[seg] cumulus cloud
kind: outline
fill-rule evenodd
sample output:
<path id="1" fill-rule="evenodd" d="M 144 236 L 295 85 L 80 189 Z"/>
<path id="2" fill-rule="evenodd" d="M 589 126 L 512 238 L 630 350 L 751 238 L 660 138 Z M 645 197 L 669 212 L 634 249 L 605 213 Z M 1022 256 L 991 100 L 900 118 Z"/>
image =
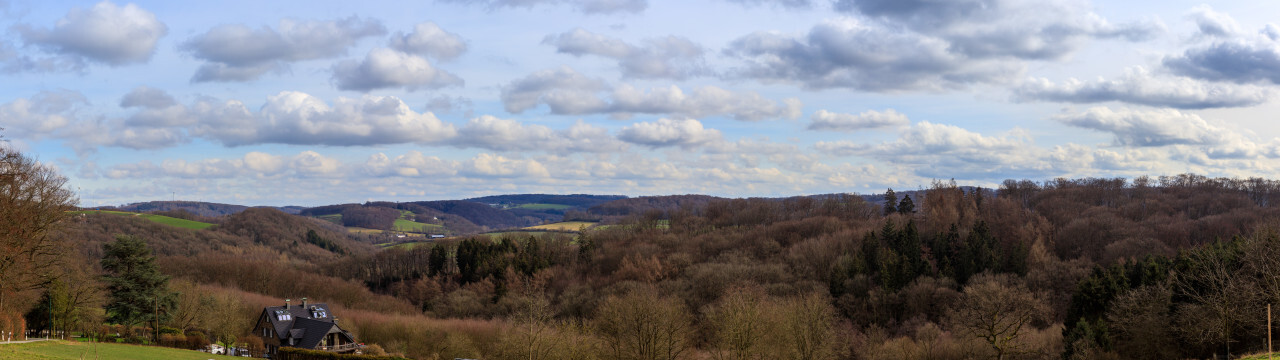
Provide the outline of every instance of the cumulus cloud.
<path id="1" fill-rule="evenodd" d="M 865 129 L 906 126 L 909 122 L 906 116 L 892 109 L 888 109 L 882 112 L 870 110 L 858 114 L 836 113 L 825 110 L 820 110 L 811 115 L 811 122 L 807 129 L 821 131 L 830 130 L 847 132 Z"/>
<path id="2" fill-rule="evenodd" d="M 28 98 L 19 98 L 0 106 L 0 118 L 5 119 L 4 127 L 8 136 L 29 140 L 57 139 L 65 141 L 67 146 L 81 153 L 92 151 L 101 146 L 121 147 L 135 149 L 155 149 L 169 147 L 189 141 L 181 130 L 168 128 L 132 127 L 129 120 L 88 114 L 92 110 L 86 97 L 79 92 L 67 90 L 55 91 L 43 91 Z"/>
<path id="3" fill-rule="evenodd" d="M 1180 55 L 1168 56 L 1163 59 L 1163 65 L 1174 73 L 1195 78 L 1214 81 L 1227 81 L 1239 83 L 1256 83 L 1269 82 L 1273 84 L 1280 84 L 1280 44 L 1269 38 L 1259 38 L 1251 39 L 1235 39 L 1220 41 L 1215 43 L 1186 50 Z"/>
<path id="4" fill-rule="evenodd" d="M 785 118 L 794 119 L 800 116 L 803 105 L 798 99 L 790 98 L 777 103 L 753 92 L 734 92 L 713 86 L 705 86 L 688 93 L 676 86 L 643 90 L 625 84 L 611 87 L 602 80 L 587 77 L 567 67 L 559 69 L 539 71 L 503 87 L 502 96 L 506 110 L 513 113 L 520 113 L 545 103 L 555 115 L 609 114 L 624 117 L 637 113 L 648 114 L 668 114 L 699 118 L 709 116 L 728 116 L 738 120 L 750 121 Z"/>
<path id="5" fill-rule="evenodd" d="M 206 61 L 192 78 L 192 82 L 223 81 L 251 81 L 270 71 L 285 69 L 290 62 L 337 57 L 346 54 L 347 50 L 362 38 L 387 34 L 387 30 L 379 21 L 352 16 L 344 19 L 325 21 L 282 19 L 276 29 L 265 27 L 255 29 L 242 24 L 222 25 L 215 27 L 184 42 L 180 48 L 197 58 Z"/>
<path id="6" fill-rule="evenodd" d="M 868 91 L 937 90 L 962 87 L 975 83 L 1002 83 L 1017 77 L 1024 70 L 1021 65 L 1006 61 L 977 58 L 953 51 L 953 45 L 944 40 L 867 24 L 853 19 L 841 19 L 822 23 L 812 28 L 806 36 L 799 37 L 773 32 L 758 32 L 734 40 L 725 52 L 744 61 L 744 66 L 733 73 L 737 76 L 756 79 L 768 83 L 796 83 L 808 88 L 845 88 Z"/>
<path id="7" fill-rule="evenodd" d="M 703 62 L 703 47 L 685 38 L 675 36 L 647 39 L 642 46 L 631 45 L 621 40 L 579 29 L 575 29 L 566 33 L 549 35 L 542 42 L 556 47 L 558 52 L 578 56 L 595 55 L 616 60 L 624 76 L 635 78 L 651 78 L 682 79 L 707 73 L 708 69 Z"/>
<path id="8" fill-rule="evenodd" d="M 348 60 L 337 63 L 332 67 L 333 79 L 339 89 L 366 92 L 377 89 L 402 87 L 412 91 L 420 88 L 435 89 L 451 86 L 460 86 L 464 84 L 462 79 L 451 73 L 435 68 L 425 58 L 385 48 L 378 48 L 370 51 L 362 61 Z"/>
<path id="9" fill-rule="evenodd" d="M 1273 96 L 1273 90 L 1257 86 L 1208 83 L 1183 77 L 1173 77 L 1157 78 L 1143 67 L 1129 68 L 1123 76 L 1110 80 L 1100 78 L 1093 81 L 1083 81 L 1073 78 L 1060 83 L 1041 78 L 1031 78 L 1013 90 L 1015 101 L 1048 101 L 1078 103 L 1092 103 L 1113 101 L 1157 107 L 1170 107 L 1182 109 L 1194 109 L 1253 106 L 1268 102 Z"/>
<path id="10" fill-rule="evenodd" d="M 1126 109 L 1114 110 L 1104 107 L 1095 107 L 1082 112 L 1057 115 L 1054 119 L 1068 125 L 1115 134 L 1115 143 L 1122 146 L 1153 147 L 1176 145 L 1220 145 L 1239 136 L 1219 126 L 1212 125 L 1197 115 L 1170 109 L 1160 109 L 1139 111 Z"/>
<path id="11" fill-rule="evenodd" d="M 562 4 L 578 11 L 589 14 L 636 13 L 644 11 L 648 6 L 648 0 L 446 0 L 446 1 L 479 5 L 492 9 L 503 8 L 531 8 L 538 5 L 553 5 Z"/>
<path id="12" fill-rule="evenodd" d="M 120 106 L 125 108 L 134 107 L 138 107 L 154 109 L 165 108 L 179 104 L 171 95 L 161 90 L 144 86 L 139 86 L 121 98 Z"/>
<path id="13" fill-rule="evenodd" d="M 546 178 L 551 176 L 546 167 L 538 161 L 530 159 L 513 159 L 486 153 L 482 153 L 471 159 L 464 161 L 461 166 L 461 173 L 471 176 L 480 177 L 527 177 Z"/>
<path id="14" fill-rule="evenodd" d="M 256 113 L 250 111 L 240 102 L 235 100 L 220 102 L 208 99 L 199 102 L 190 110 L 201 120 L 191 133 L 215 140 L 229 146 L 236 146 L 267 143 L 309 145 L 359 146 L 364 145 L 414 143 L 424 144 L 441 142 L 454 136 L 457 132 L 452 125 L 441 121 L 430 113 L 419 113 L 412 110 L 398 98 L 389 96 L 364 96 L 360 98 L 339 97 L 330 105 L 311 95 L 299 92 L 285 91 L 268 98 L 261 110 Z"/>
<path id="15" fill-rule="evenodd" d="M 1212 7 L 1206 4 L 1202 4 L 1192 8 L 1190 12 L 1187 14 L 1187 18 L 1195 22 L 1199 30 L 1199 35 L 1210 37 L 1231 37 L 1241 32 L 1239 25 L 1233 18 L 1224 13 L 1214 11 Z"/>
<path id="16" fill-rule="evenodd" d="M 69 90 L 42 91 L 28 98 L 19 98 L 0 106 L 0 118 L 5 119 L 4 127 L 9 137 L 39 139 L 51 136 L 56 132 L 67 129 L 71 124 L 78 122 L 77 113 L 84 105 L 88 104 L 88 99 L 81 93 Z"/>
<path id="17" fill-rule="evenodd" d="M 719 130 L 704 128 L 700 121 L 693 119 L 670 119 L 665 118 L 652 122 L 642 122 L 627 126 L 620 130 L 618 134 L 618 139 L 631 143 L 647 146 L 652 148 L 676 146 L 687 149 L 695 148 L 712 142 L 722 140 L 722 135 Z"/>
<path id="18" fill-rule="evenodd" d="M 953 52 L 976 58 L 997 57 L 1011 57 L 1025 59 L 1059 59 L 1078 49 L 1085 40 L 1096 38 L 1116 38 L 1134 41 L 1150 39 L 1164 30 L 1163 24 L 1153 22 L 1122 24 L 1113 24 L 1091 10 L 1087 1 L 1069 0 L 1030 1 L 1026 0 L 958 0 L 952 1 L 904 0 L 837 0 L 833 6 L 838 11 L 859 13 L 895 26 L 902 26 L 917 32 L 945 40 Z"/>
<path id="19" fill-rule="evenodd" d="M 144 63 L 150 59 L 155 50 L 158 40 L 167 34 L 167 26 L 156 18 L 154 14 L 133 4 L 120 6 L 108 1 L 103 1 L 87 9 L 76 7 L 71 10 L 51 28 L 36 27 L 24 24 L 13 27 L 27 44 L 36 46 L 51 53 L 82 58 L 115 66 Z M 28 64 L 39 68 L 38 64 Z"/>
<path id="20" fill-rule="evenodd" d="M 171 177 L 187 179 L 223 179 L 247 176 L 256 177 L 269 177 L 284 174 L 301 177 L 332 177 L 343 174 L 339 171 L 347 166 L 336 159 L 322 155 L 314 151 L 304 151 L 298 154 L 290 156 L 276 155 L 259 152 L 250 152 L 239 158 L 226 159 L 214 158 L 196 160 L 174 159 L 166 159 L 157 164 L 147 160 L 135 163 L 120 164 L 101 170 L 103 176 L 114 179 L 151 179 L 165 177 Z"/>
<path id="21" fill-rule="evenodd" d="M 501 97 L 507 112 L 519 113 L 534 107 L 541 103 L 547 102 L 553 113 L 579 113 L 587 109 L 599 108 L 604 106 L 603 102 L 596 98 L 593 93 L 607 88 L 607 84 L 602 80 L 588 77 L 568 67 L 561 67 L 557 69 L 542 70 L 515 81 L 503 87 Z"/>
<path id="22" fill-rule="evenodd" d="M 833 156 L 865 156 L 882 160 L 892 165 L 906 168 L 921 177 L 973 179 L 995 176 L 1006 177 L 1041 177 L 1055 170 L 1054 163 L 1047 161 L 1044 150 L 1033 146 L 1019 130 L 1015 130 L 1000 136 L 987 136 L 956 126 L 923 121 L 903 130 L 897 140 L 875 144 L 861 144 L 843 140 L 832 142 L 820 141 L 813 146 L 820 152 Z"/>
<path id="23" fill-rule="evenodd" d="M 458 35 L 444 30 L 434 23 L 430 22 L 416 24 L 413 32 L 408 34 L 397 32 L 390 39 L 388 46 L 402 52 L 430 57 L 440 60 L 449 60 L 457 57 L 468 50 L 468 44 Z"/>
<path id="24" fill-rule="evenodd" d="M 370 156 L 363 166 L 366 172 L 375 176 L 421 177 L 428 176 L 455 175 L 459 166 L 458 161 L 447 161 L 435 156 L 427 156 L 417 151 L 409 151 L 408 153 L 391 158 L 381 152 Z"/>
<path id="25" fill-rule="evenodd" d="M 502 119 L 486 115 L 469 120 L 459 131 L 459 136 L 452 141 L 453 145 L 460 147 L 476 147 L 498 151 L 544 151 L 554 153 L 568 154 L 586 152 L 593 153 L 625 151 L 628 146 L 608 134 L 606 129 L 587 124 L 581 120 L 568 129 L 556 131 L 542 125 L 526 125 L 514 120 Z"/>

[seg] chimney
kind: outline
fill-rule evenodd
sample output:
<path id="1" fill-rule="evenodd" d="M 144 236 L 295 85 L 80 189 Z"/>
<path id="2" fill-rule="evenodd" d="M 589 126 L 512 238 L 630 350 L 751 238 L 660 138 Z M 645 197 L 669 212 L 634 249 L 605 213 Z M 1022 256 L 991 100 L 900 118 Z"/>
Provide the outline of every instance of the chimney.
<path id="1" fill-rule="evenodd" d="M 307 306 L 307 299 L 308 298 L 304 297 L 300 300 L 303 302 L 301 303 L 303 308 L 305 309 Z"/>
<path id="2" fill-rule="evenodd" d="M 289 309 L 290 307 L 290 299 L 286 299 L 285 302 L 285 309 Z"/>

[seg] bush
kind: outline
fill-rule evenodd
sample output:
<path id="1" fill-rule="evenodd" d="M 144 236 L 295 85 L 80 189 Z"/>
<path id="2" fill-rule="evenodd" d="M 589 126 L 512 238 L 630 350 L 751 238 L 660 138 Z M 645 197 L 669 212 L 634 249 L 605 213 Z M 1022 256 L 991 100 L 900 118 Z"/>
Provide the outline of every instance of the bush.
<path id="1" fill-rule="evenodd" d="M 277 352 L 275 359 L 282 360 L 410 360 L 404 357 L 394 356 L 361 355 L 349 354 L 341 354 L 330 352 L 300 349 L 289 347 L 282 347 Z"/>

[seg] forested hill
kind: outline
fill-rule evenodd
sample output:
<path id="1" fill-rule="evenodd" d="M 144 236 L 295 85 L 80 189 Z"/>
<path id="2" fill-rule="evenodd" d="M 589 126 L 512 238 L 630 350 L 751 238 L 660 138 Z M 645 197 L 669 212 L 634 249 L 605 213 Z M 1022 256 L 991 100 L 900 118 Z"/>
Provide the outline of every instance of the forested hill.
<path id="1" fill-rule="evenodd" d="M 970 188 L 943 181 L 921 190 L 880 195 L 881 205 L 851 194 L 737 199 L 684 195 L 616 199 L 586 209 L 610 222 L 574 233 L 557 232 L 484 234 L 376 249 L 325 220 L 250 208 L 204 230 L 181 229 L 128 216 L 91 214 L 68 223 L 64 238 L 82 242 L 84 263 L 98 261 L 103 243 L 117 233 L 142 237 L 154 250 L 165 274 L 239 296 L 310 297 L 361 310 L 342 315 L 363 340 L 415 358 L 529 358 L 531 340 L 551 344 L 535 357 L 568 358 L 584 353 L 604 359 L 623 351 L 608 347 L 636 340 L 616 324 L 665 329 L 675 341 L 653 346 L 694 357 L 788 358 L 800 351 L 813 351 L 813 359 L 1174 359 L 1237 355 L 1265 350 L 1265 304 L 1280 303 L 1280 284 L 1273 280 L 1280 265 L 1280 181 L 1183 175 L 1157 178 L 1010 180 L 993 189 Z M 458 221 L 490 217 L 494 223 L 538 220 L 511 212 L 519 207 L 458 200 L 404 203 L 375 202 L 311 208 L 308 215 Z M 262 308 L 242 310 L 250 320 Z"/>
<path id="2" fill-rule="evenodd" d="M 614 200 L 624 199 L 628 196 L 620 195 L 592 195 L 584 194 L 562 195 L 536 194 L 515 194 L 513 195 L 497 195 L 465 199 L 467 201 L 489 204 L 506 205 L 517 206 L 529 204 L 545 204 L 564 205 L 572 207 L 587 208 Z"/>
<path id="3" fill-rule="evenodd" d="M 151 201 L 149 202 L 134 203 L 119 206 L 115 208 L 122 211 L 139 212 L 170 212 L 179 210 L 184 211 L 193 215 L 204 217 L 215 217 L 234 214 L 243 211 L 250 207 L 242 205 L 187 201 Z M 274 207 L 283 212 L 293 214 L 298 214 L 302 207 L 294 206 Z"/>

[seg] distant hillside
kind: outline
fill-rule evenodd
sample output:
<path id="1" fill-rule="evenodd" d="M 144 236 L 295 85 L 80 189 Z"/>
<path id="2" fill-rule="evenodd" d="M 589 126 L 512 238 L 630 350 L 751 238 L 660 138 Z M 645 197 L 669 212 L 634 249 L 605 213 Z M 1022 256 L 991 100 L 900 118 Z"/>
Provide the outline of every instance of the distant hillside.
<path id="1" fill-rule="evenodd" d="M 609 216 L 620 216 L 639 215 L 652 210 L 661 211 L 665 213 L 675 211 L 682 208 L 687 209 L 702 208 L 714 200 L 724 200 L 722 198 L 705 195 L 671 195 L 669 196 L 656 196 L 629 198 L 612 201 L 591 207 L 590 212 L 594 214 Z"/>
<path id="2" fill-rule="evenodd" d="M 584 194 L 562 195 L 538 194 L 516 194 L 514 195 L 498 195 L 464 199 L 466 201 L 477 202 L 487 204 L 493 204 L 518 206 L 528 204 L 551 204 L 566 205 L 572 207 L 588 208 L 597 205 L 616 200 L 628 198 L 623 195 L 590 195 Z"/>
<path id="3" fill-rule="evenodd" d="M 447 201 L 428 201 L 407 203 L 438 211 L 447 215 L 454 215 L 465 219 L 476 225 L 490 229 L 498 229 L 522 227 L 539 224 L 539 219 L 526 219 L 514 213 L 477 202 L 457 200 L 449 200 Z"/>
<path id="4" fill-rule="evenodd" d="M 188 201 L 152 201 L 146 202 L 129 204 L 116 207 L 116 209 L 123 211 L 136 212 L 143 212 L 166 211 L 183 210 L 198 216 L 211 217 L 216 217 L 238 213 L 251 207 L 241 205 Z M 263 207 L 266 208 L 273 208 L 289 214 L 297 214 L 306 207 L 299 206 L 285 206 L 281 207 Z"/>

